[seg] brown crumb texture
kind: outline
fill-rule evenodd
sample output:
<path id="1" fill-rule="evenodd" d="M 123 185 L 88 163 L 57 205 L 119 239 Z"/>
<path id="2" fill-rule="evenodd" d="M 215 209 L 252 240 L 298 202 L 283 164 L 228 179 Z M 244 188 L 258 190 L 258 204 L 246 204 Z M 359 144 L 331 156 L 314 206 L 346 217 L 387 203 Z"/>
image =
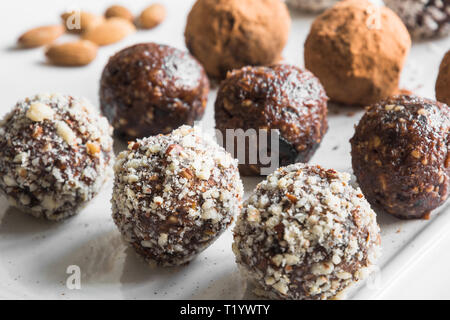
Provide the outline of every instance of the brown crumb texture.
<path id="1" fill-rule="evenodd" d="M 234 216 L 240 212 L 242 206 L 243 188 L 235 160 L 223 149 L 214 142 L 202 137 L 191 127 L 183 126 L 168 135 L 160 135 L 142 139 L 130 143 L 127 151 L 120 153 L 115 164 L 115 181 L 112 202 L 113 219 L 127 242 L 149 263 L 166 266 L 181 265 L 190 261 L 219 237 L 231 223 Z"/>
<path id="2" fill-rule="evenodd" d="M 413 96 L 402 95 L 393 97 L 369 107 L 356 128 L 356 132 L 351 140 L 353 169 L 359 184 L 369 202 L 374 206 L 398 217 L 406 219 L 415 218 L 423 218 L 447 199 L 449 190 L 450 158 L 448 153 L 449 143 L 450 109 L 445 104 Z"/>
<path id="3" fill-rule="evenodd" d="M 60 220 L 76 213 L 99 192 L 106 179 L 112 175 L 112 165 L 114 157 L 112 149 L 112 129 L 105 118 L 100 116 L 86 100 L 58 94 L 40 94 L 18 102 L 14 108 L 0 123 L 0 191 L 5 194 L 12 205 L 37 217 L 44 217 L 51 220 Z"/>
<path id="4" fill-rule="evenodd" d="M 380 252 L 380 236 L 375 214 L 359 189 L 355 189 L 349 185 L 350 175 L 319 167 L 297 163 L 278 170 L 257 186 L 256 190 L 245 203 L 235 227 L 233 248 L 237 262 L 244 274 L 260 288 L 259 292 L 270 298 L 303 300 L 336 299 L 342 297 L 346 289 L 369 274 Z"/>
<path id="5" fill-rule="evenodd" d="M 324 10 L 332 6 L 338 2 L 340 0 L 286 0 L 286 3 L 291 7 L 298 10 L 309 12 L 319 12 Z"/>
<path id="6" fill-rule="evenodd" d="M 169 46 L 152 43 L 143 43 L 126 48 L 115 54 L 104 68 L 101 79 L 100 92 L 100 102 L 102 111 L 109 120 L 119 135 L 126 138 L 133 139 L 169 132 L 184 124 L 192 125 L 195 120 L 201 119 L 205 111 L 209 90 L 209 82 L 201 65 L 187 53 Z"/>
<path id="7" fill-rule="evenodd" d="M 327 117 L 327 104 L 328 98 L 319 80 L 310 72 L 291 65 L 280 64 L 267 67 L 246 67 L 229 73 L 226 79 L 221 83 L 215 105 L 215 111 L 216 127 L 222 132 L 223 138 L 227 138 L 227 129 L 241 129 L 245 131 L 249 129 L 255 129 L 257 134 L 259 129 L 275 129 L 279 131 L 279 158 L 281 166 L 297 162 L 307 162 L 312 156 L 320 144 L 328 128 Z M 259 175 L 262 164 L 251 164 L 247 162 L 239 165 L 242 175 Z M 276 152 L 271 150 L 269 142 L 269 153 Z"/>

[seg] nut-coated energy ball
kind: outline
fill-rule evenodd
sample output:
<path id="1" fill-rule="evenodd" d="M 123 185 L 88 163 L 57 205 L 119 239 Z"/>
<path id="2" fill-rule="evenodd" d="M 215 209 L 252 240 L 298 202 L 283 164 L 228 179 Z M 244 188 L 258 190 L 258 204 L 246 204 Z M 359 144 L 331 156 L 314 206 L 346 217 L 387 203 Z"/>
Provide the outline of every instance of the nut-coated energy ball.
<path id="1" fill-rule="evenodd" d="M 291 23 L 289 12 L 285 4 L 279 0 L 197 0 L 188 16 L 185 34 L 186 45 L 193 56 L 197 58 L 204 67 L 210 78 L 224 79 L 228 71 L 250 65 L 268 65 L 280 61 L 282 50 L 287 42 Z"/>
<path id="2" fill-rule="evenodd" d="M 372 205 L 400 218 L 407 219 L 427 217 L 431 211 L 439 206 L 447 199 L 449 190 L 450 163 L 449 146 L 450 108 L 445 104 L 413 96 L 402 95 L 393 97 L 369 107 L 356 128 L 356 132 L 351 140 L 353 169 L 362 190 L 367 199 Z"/>
<path id="3" fill-rule="evenodd" d="M 165 266 L 181 265 L 188 262 L 214 242 L 226 229 L 240 211 L 242 206 L 243 188 L 235 160 L 214 142 L 203 138 L 190 127 L 183 126 L 168 135 L 159 135 L 131 142 L 127 150 L 119 154 L 115 167 L 115 182 L 112 203 L 113 219 L 127 242 L 149 263 Z"/>
<path id="4" fill-rule="evenodd" d="M 251 134 L 250 130 L 255 130 L 253 136 L 259 138 L 256 143 L 248 143 L 244 146 L 240 145 L 237 137 L 235 145 L 239 148 L 245 149 L 245 153 L 248 157 L 238 165 L 243 175 L 260 175 L 267 166 L 259 160 L 251 162 L 250 153 L 260 154 L 260 151 L 270 154 L 273 160 L 276 156 L 279 164 L 275 168 L 297 162 L 307 162 L 312 156 L 320 144 L 328 128 L 327 117 L 327 104 L 328 98 L 319 80 L 310 72 L 291 65 L 280 64 L 267 67 L 246 67 L 229 73 L 227 77 L 221 84 L 215 105 L 215 111 L 216 127 L 221 133 L 228 148 L 229 144 L 228 139 L 234 139 L 227 134 L 230 130 L 241 130 L 245 133 Z M 261 129 L 269 131 L 266 135 L 272 139 L 271 130 L 278 130 L 278 149 L 262 137 Z M 253 146 L 257 149 L 252 151 Z"/>
<path id="5" fill-rule="evenodd" d="M 0 123 L 0 190 L 8 199 L 12 205 L 37 217 L 42 217 L 52 220 L 60 220 L 76 213 L 99 192 L 106 179 L 112 175 L 112 165 L 114 157 L 112 149 L 112 129 L 105 118 L 100 116 L 86 100 L 58 94 L 40 94 L 18 102 L 14 108 Z"/>
<path id="6" fill-rule="evenodd" d="M 340 2 L 320 15 L 313 23 L 305 44 L 304 56 L 306 68 L 319 78 L 331 100 L 340 103 L 354 105 L 368 105 L 391 96 L 397 91 L 401 72 L 411 45 L 410 35 L 399 17 L 391 9 L 374 5 L 366 0 L 346 0 Z"/>
<path id="7" fill-rule="evenodd" d="M 326 170 L 318 166 L 310 166 L 299 163 L 281 168 L 257 186 L 256 190 L 245 203 L 235 227 L 233 250 L 236 256 L 236 260 L 244 275 L 258 287 L 257 294 L 276 299 L 335 299 L 343 297 L 345 291 L 356 282 L 366 277 L 372 269 L 380 251 L 380 233 L 375 214 L 359 189 L 355 189 L 349 185 L 350 175 L 332 170 Z"/>
<path id="8" fill-rule="evenodd" d="M 187 124 L 191 125 L 202 117 L 206 106 L 209 89 L 209 82 L 201 65 L 187 53 L 168 46 L 151 43 L 143 43 L 126 48 L 111 57 L 102 74 L 100 92 L 100 100 L 102 112 L 109 120 L 119 135 L 128 139 L 144 137 L 161 133 L 168 133 L 182 125 Z"/>

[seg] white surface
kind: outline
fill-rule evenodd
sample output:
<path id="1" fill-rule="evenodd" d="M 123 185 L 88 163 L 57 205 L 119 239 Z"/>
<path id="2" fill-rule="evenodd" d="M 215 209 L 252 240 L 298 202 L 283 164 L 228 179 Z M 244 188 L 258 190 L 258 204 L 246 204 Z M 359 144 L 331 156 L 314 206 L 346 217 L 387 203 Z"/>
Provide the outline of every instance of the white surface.
<path id="1" fill-rule="evenodd" d="M 231 249 L 232 236 L 230 230 L 187 267 L 166 270 L 148 268 L 132 251 L 124 246 L 110 216 L 110 203 L 111 183 L 80 215 L 60 223 L 52 223 L 35 219 L 8 207 L 4 199 L 0 199 L 0 298 L 54 298 L 58 299 L 105 298 L 151 299 L 156 298 L 241 298 L 247 296 L 238 275 Z M 100 13 L 113 2 L 104 0 L 90 1 L 32 1 L 1 1 L 2 23 L 0 30 L 0 90 L 1 94 L 0 115 L 8 111 L 18 99 L 40 92 L 59 92 L 83 96 L 98 104 L 98 85 L 100 74 L 109 56 L 127 46 L 138 42 L 155 41 L 184 49 L 183 33 L 186 15 L 193 1 L 183 0 L 164 1 L 168 7 L 168 19 L 155 30 L 141 31 L 119 43 L 101 49 L 98 58 L 89 66 L 81 68 L 56 68 L 46 64 L 42 49 L 18 50 L 14 48 L 17 35 L 31 27 L 58 22 L 60 13 L 68 8 L 78 7 Z M 429 221 L 403 221 L 384 215 L 377 217 L 382 230 L 383 257 L 380 262 L 381 271 L 375 281 L 361 287 L 354 298 L 450 298 L 448 266 L 450 262 L 450 235 L 445 235 L 450 225 L 450 214 L 441 214 L 446 208 L 440 208 Z M 359 109 L 338 109 L 332 106 L 329 117 L 330 129 L 318 151 L 310 162 L 344 171 L 351 171 L 349 138 L 353 135 L 353 125 L 362 116 Z M 450 40 L 446 39 L 414 45 L 403 76 L 403 86 L 429 98 L 434 98 L 434 85 L 440 59 L 450 46 Z M 293 14 L 293 29 L 284 55 L 288 63 L 303 66 L 303 44 L 313 17 Z M 82 290 L 69 290 L 66 286 L 66 268 L 70 265 L 79 265 L 82 273 Z M 214 90 L 210 95 L 207 113 L 202 123 L 207 127 L 213 124 L 213 104 L 216 96 Z M 136 13 L 148 4 L 148 1 L 123 1 Z M 246 179 L 246 191 L 251 190 L 259 179 Z"/>

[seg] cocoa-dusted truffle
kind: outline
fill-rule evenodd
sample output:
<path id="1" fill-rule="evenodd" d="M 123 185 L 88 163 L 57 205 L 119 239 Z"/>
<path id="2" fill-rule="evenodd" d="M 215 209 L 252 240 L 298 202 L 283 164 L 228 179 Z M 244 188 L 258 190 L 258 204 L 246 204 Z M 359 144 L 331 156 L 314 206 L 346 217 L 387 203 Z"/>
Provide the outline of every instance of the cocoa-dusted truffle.
<path id="1" fill-rule="evenodd" d="M 102 111 L 112 124 L 118 134 L 126 138 L 144 137 L 161 133 L 167 133 L 184 124 L 192 125 L 194 121 L 202 118 L 206 106 L 209 89 L 209 82 L 201 65 L 187 53 L 168 46 L 151 43 L 144 43 L 135 45 L 124 49 L 111 57 L 102 74 L 100 92 L 100 101 Z"/>
<path id="2" fill-rule="evenodd" d="M 411 41 L 408 31 L 396 14 L 386 7 L 378 7 L 365 0 L 346 0 L 340 2 L 326 11 L 314 21 L 305 44 L 305 66 L 318 77 L 324 86 L 328 95 L 333 101 L 346 104 L 359 105 L 371 104 L 390 96 L 398 89 L 399 78 L 406 57 L 411 45 Z"/>
<path id="3" fill-rule="evenodd" d="M 255 283 L 258 289 L 256 293 L 270 298 L 291 299 L 332 299 L 341 298 L 346 289 L 369 274 L 380 252 L 380 236 L 375 214 L 359 189 L 355 189 L 349 185 L 350 175 L 332 170 L 326 170 L 318 166 L 310 166 L 300 163 L 279 169 L 258 185 L 255 191 L 245 203 L 235 227 L 233 249 L 238 264 L 244 274 Z"/>
<path id="4" fill-rule="evenodd" d="M 441 37 L 450 35 L 450 0 L 384 0 L 385 4 L 398 14 L 405 24 L 413 37 L 418 39 L 425 38 Z"/>
<path id="5" fill-rule="evenodd" d="M 52 220 L 60 220 L 76 213 L 99 192 L 106 179 L 112 175 L 113 152 L 112 147 L 112 129 L 105 118 L 100 116 L 86 100 L 58 94 L 40 94 L 18 102 L 14 108 L 0 123 L 0 190 L 8 199 L 12 205 L 37 217 L 42 217 Z"/>
<path id="6" fill-rule="evenodd" d="M 231 223 L 234 216 L 240 212 L 242 205 L 243 187 L 239 175 L 236 161 L 222 148 L 212 141 L 204 139 L 191 127 L 183 126 L 168 135 L 159 135 L 131 142 L 127 150 L 119 154 L 115 167 L 115 181 L 112 202 L 113 218 L 124 238 L 147 262 L 165 266 L 181 265 L 188 262 L 214 242 Z"/>
<path id="7" fill-rule="evenodd" d="M 449 188 L 450 162 L 449 145 L 450 110 L 447 105 L 434 101 L 413 96 L 402 95 L 393 97 L 372 106 L 368 109 L 356 128 L 355 134 L 351 140 L 353 169 L 363 193 L 372 205 L 398 217 L 406 219 L 427 217 L 430 212 L 441 204 L 447 199 Z"/>
<path id="8" fill-rule="evenodd" d="M 216 126 L 221 132 L 227 145 L 228 129 L 255 130 L 255 135 L 259 137 L 259 129 L 278 130 L 279 140 L 279 150 L 272 150 L 270 140 L 267 145 L 269 153 L 272 157 L 278 152 L 280 166 L 298 162 L 307 162 L 312 156 L 320 144 L 328 128 L 327 119 L 327 97 L 319 80 L 310 72 L 291 65 L 284 65 L 280 64 L 267 67 L 247 67 L 231 72 L 221 84 L 215 105 L 215 112 Z M 267 166 L 260 163 L 250 163 L 250 157 L 246 162 L 239 165 L 241 173 L 245 175 L 261 175 L 261 168 Z M 249 144 L 246 144 L 246 154 L 248 155 Z M 257 144 L 260 148 L 261 136 Z"/>
<path id="9" fill-rule="evenodd" d="M 281 53 L 287 41 L 290 28 L 291 20 L 286 6 L 281 0 L 197 0 L 188 16 L 185 34 L 186 45 L 191 53 L 202 63 L 210 77 L 222 79 L 226 76 L 227 71 L 240 68 L 247 65 L 269 65 L 281 59 Z"/>
<path id="10" fill-rule="evenodd" d="M 450 106 L 450 51 L 448 51 L 444 57 L 442 61 L 440 66 L 439 73 L 436 84 L 436 99 L 441 102 L 445 103 Z"/>
<path id="11" fill-rule="evenodd" d="M 309 12 L 317 12 L 322 11 L 332 6 L 341 0 L 286 0 L 286 3 L 291 7 L 295 9 L 304 11 Z"/>

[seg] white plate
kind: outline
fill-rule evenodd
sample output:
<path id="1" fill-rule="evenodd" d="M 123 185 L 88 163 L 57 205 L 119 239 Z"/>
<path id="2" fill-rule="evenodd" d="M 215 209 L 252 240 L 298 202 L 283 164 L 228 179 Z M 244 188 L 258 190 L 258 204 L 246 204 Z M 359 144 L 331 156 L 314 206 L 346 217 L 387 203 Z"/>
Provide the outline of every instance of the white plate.
<path id="1" fill-rule="evenodd" d="M 251 297 L 238 273 L 231 250 L 232 236 L 229 230 L 218 241 L 187 266 L 173 269 L 150 268 L 123 244 L 110 216 L 110 196 L 112 187 L 110 182 L 102 192 L 79 215 L 61 223 L 53 223 L 39 220 L 8 207 L 4 199 L 0 199 L 0 298 L 74 299 L 179 299 L 238 299 Z M 55 68 L 45 64 L 42 49 L 19 51 L 13 48 L 16 37 L 27 28 L 42 24 L 57 22 L 59 13 L 68 8 L 56 0 L 36 1 L 17 0 L 13 2 L 0 1 L 0 11 L 9 13 L 3 23 L 9 28 L 0 28 L 0 43 L 4 46 L 0 51 L 0 86 L 2 93 L 1 115 L 7 112 L 18 99 L 39 92 L 60 92 L 83 96 L 98 104 L 98 81 L 102 69 L 110 55 L 124 47 L 138 42 L 153 41 L 184 48 L 183 34 L 186 15 L 193 1 L 183 0 L 164 1 L 168 8 L 168 19 L 159 28 L 149 31 L 141 31 L 118 44 L 102 48 L 96 61 L 86 68 Z M 433 243 L 437 242 L 450 225 L 450 215 L 444 214 L 447 208 L 443 207 L 434 213 L 430 221 L 402 221 L 382 214 L 378 218 L 382 231 L 383 256 L 379 264 L 381 269 L 374 281 L 362 286 L 351 294 L 352 298 L 375 298 L 388 288 L 393 279 L 419 259 Z M 351 171 L 350 147 L 349 140 L 353 134 L 353 126 L 360 118 L 362 110 L 332 107 L 330 111 L 329 120 L 330 129 L 311 162 L 342 171 Z M 440 60 L 450 45 L 450 39 L 414 44 L 403 76 L 402 85 L 426 97 L 434 98 L 434 86 Z M 293 28 L 284 56 L 292 64 L 303 65 L 303 44 L 314 16 L 293 15 Z M 70 265 L 80 266 L 82 277 L 80 290 L 69 290 L 65 284 L 69 276 L 66 271 Z M 76 1 L 79 7 L 100 13 L 112 2 L 107 0 L 88 1 Z M 206 128 L 212 127 L 215 92 L 212 90 L 206 116 L 201 124 Z M 146 5 L 147 1 L 123 2 L 137 12 Z M 245 179 L 247 195 L 260 179 Z"/>

